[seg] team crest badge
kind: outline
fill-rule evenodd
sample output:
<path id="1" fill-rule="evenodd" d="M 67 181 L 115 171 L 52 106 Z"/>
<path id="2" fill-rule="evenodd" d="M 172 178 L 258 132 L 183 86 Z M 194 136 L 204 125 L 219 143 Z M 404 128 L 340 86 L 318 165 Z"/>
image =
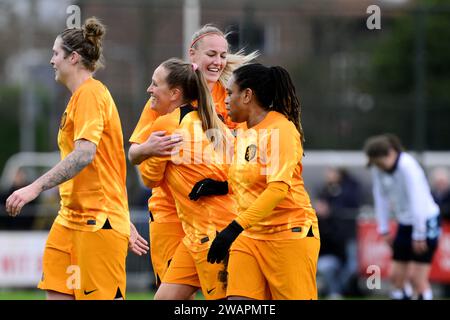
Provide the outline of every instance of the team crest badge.
<path id="1" fill-rule="evenodd" d="M 60 124 L 60 128 L 61 130 L 64 126 L 66 121 L 67 116 L 67 112 L 64 112 L 64 113 L 61 118 Z"/>
<path id="2" fill-rule="evenodd" d="M 248 146 L 245 153 L 245 160 L 248 161 L 252 160 L 255 157 L 256 153 L 256 145 L 252 144 Z"/>

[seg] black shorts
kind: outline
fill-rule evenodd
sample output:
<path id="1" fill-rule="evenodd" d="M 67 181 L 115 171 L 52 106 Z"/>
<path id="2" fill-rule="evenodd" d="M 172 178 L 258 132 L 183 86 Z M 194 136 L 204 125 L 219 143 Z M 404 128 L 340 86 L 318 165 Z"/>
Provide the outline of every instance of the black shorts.
<path id="1" fill-rule="evenodd" d="M 415 253 L 412 248 L 412 231 L 413 227 L 410 225 L 405 225 L 399 224 L 393 246 L 393 261 L 406 262 L 413 261 L 423 263 L 431 263 L 434 254 L 437 248 L 440 232 L 440 218 L 439 216 L 432 218 L 427 220 L 427 237 L 426 239 L 428 250 L 420 255 Z"/>

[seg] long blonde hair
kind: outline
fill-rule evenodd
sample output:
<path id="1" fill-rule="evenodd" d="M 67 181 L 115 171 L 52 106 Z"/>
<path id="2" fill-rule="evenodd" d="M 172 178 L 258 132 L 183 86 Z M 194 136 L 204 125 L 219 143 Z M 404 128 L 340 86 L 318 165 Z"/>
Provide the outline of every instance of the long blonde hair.
<path id="1" fill-rule="evenodd" d="M 245 55 L 244 53 L 244 49 L 240 49 L 237 53 L 227 53 L 227 61 L 226 65 L 221 74 L 219 78 L 219 82 L 225 87 L 234 70 L 240 66 L 248 63 L 256 59 L 259 55 L 259 51 L 254 51 L 249 54 Z M 227 37 L 230 33 L 224 34 L 220 29 L 215 26 L 211 24 L 206 24 L 192 35 L 191 48 L 198 49 L 198 45 L 200 40 L 204 37 L 210 34 L 216 34 L 223 37 L 228 42 Z"/>

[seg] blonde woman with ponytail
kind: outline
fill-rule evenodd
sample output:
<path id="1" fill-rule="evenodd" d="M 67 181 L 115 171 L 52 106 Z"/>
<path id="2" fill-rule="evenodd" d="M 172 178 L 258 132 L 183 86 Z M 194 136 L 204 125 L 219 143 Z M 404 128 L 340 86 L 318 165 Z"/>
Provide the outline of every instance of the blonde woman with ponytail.
<path id="1" fill-rule="evenodd" d="M 191 62 L 196 63 L 205 77 L 209 88 L 214 98 L 216 105 L 216 111 L 230 129 L 234 129 L 237 124 L 231 120 L 227 113 L 225 102 L 226 94 L 225 87 L 234 70 L 241 65 L 248 63 L 258 57 L 258 52 L 253 52 L 247 55 L 243 55 L 243 49 L 234 54 L 229 52 L 228 43 L 226 39 L 226 34 L 212 24 L 207 24 L 193 34 L 191 45 L 189 51 L 189 55 Z"/>
<path id="2" fill-rule="evenodd" d="M 7 200 L 6 207 L 11 216 L 17 216 L 25 204 L 33 200 L 42 192 L 59 185 L 61 200 L 61 207 L 49 233 L 43 256 L 43 275 L 38 287 L 47 291 L 47 298 L 52 300 L 93 299 L 124 299 L 126 290 L 126 277 L 125 266 L 130 229 L 130 223 L 126 187 L 126 166 L 123 142 L 123 135 L 118 111 L 109 91 L 101 82 L 93 78 L 93 72 L 102 65 L 102 41 L 106 28 L 95 18 L 88 18 L 81 28 L 67 29 L 57 36 L 53 46 L 53 54 L 50 63 L 55 71 L 55 79 L 69 89 L 72 95 L 60 122 L 58 137 L 58 145 L 61 152 L 61 161 L 48 172 L 29 185 L 14 192 Z"/>
<path id="3" fill-rule="evenodd" d="M 152 157 L 142 162 L 139 167 L 144 183 L 151 188 L 164 185 L 175 201 L 177 214 L 181 222 L 185 235 L 177 247 L 159 288 L 154 299 L 189 299 L 200 287 L 206 299 L 221 299 L 225 297 L 226 287 L 226 263 L 212 265 L 207 263 L 206 256 L 210 245 L 216 234 L 220 230 L 235 217 L 236 204 L 228 194 L 227 181 L 227 165 L 223 157 L 223 147 L 233 143 L 233 135 L 217 116 L 207 84 L 202 73 L 195 64 L 187 63 L 177 59 L 169 59 L 161 64 L 155 71 L 148 91 L 151 95 L 151 109 L 162 115 L 151 125 L 150 132 L 158 131 L 164 129 L 169 135 L 177 133 L 183 136 L 183 143 L 178 153 L 162 157 Z M 197 201 L 190 201 L 189 194 L 196 182 L 204 179 L 210 179 L 222 182 L 220 191 L 215 190 L 217 195 Z M 197 107 L 192 105 L 196 102 Z"/>

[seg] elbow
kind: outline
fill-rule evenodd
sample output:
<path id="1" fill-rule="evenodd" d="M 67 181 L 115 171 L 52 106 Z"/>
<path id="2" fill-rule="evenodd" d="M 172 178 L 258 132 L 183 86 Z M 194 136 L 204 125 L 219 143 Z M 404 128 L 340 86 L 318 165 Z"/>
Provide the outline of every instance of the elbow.
<path id="1" fill-rule="evenodd" d="M 284 199 L 285 199 L 288 194 L 288 189 L 284 189 L 280 194 L 279 202 L 280 200 L 280 202 Z"/>
<path id="2" fill-rule="evenodd" d="M 96 152 L 94 151 L 92 152 L 88 152 L 86 161 L 88 165 L 89 164 L 92 163 L 95 157 Z"/>
<path id="3" fill-rule="evenodd" d="M 142 161 L 140 159 L 138 155 L 137 150 L 138 145 L 134 144 L 132 144 L 129 149 L 128 154 L 128 159 L 132 165 L 139 165 Z"/>
<path id="4" fill-rule="evenodd" d="M 148 187 L 148 188 L 152 188 L 157 187 L 159 186 L 161 181 L 157 181 L 151 180 L 146 177 L 143 175 L 141 175 L 142 180 L 144 185 Z"/>
<path id="5" fill-rule="evenodd" d="M 271 185 L 271 189 L 274 191 L 275 191 L 272 195 L 275 199 L 277 203 L 281 202 L 284 198 L 285 199 L 288 194 L 289 190 L 289 186 L 286 184 L 282 182 L 279 183 Z"/>
<path id="6" fill-rule="evenodd" d="M 97 146 L 92 142 L 82 139 L 75 141 L 75 149 L 71 154 L 71 159 L 75 160 L 76 161 L 78 166 L 82 168 L 86 167 L 87 166 L 93 162 L 96 154 L 97 148 Z"/>
<path id="7" fill-rule="evenodd" d="M 288 184 L 284 183 L 283 183 L 279 186 L 278 190 L 279 188 L 280 195 L 283 199 L 288 195 L 290 187 Z"/>
<path id="8" fill-rule="evenodd" d="M 94 151 L 96 150 L 86 150 L 85 152 L 84 150 L 82 157 L 80 157 L 80 166 L 85 167 L 92 163 L 95 157 L 96 152 Z"/>
<path id="9" fill-rule="evenodd" d="M 137 162 L 133 152 L 131 148 L 130 148 L 128 152 L 128 158 L 129 162 L 133 165 L 138 165 L 139 163 Z"/>
<path id="10" fill-rule="evenodd" d="M 152 187 L 150 186 L 152 181 L 148 179 L 143 175 L 141 173 L 141 178 L 144 185 L 150 188 Z"/>
<path id="11" fill-rule="evenodd" d="M 135 160 L 136 160 L 134 152 L 134 144 L 132 144 L 129 149 L 128 152 L 128 160 L 129 160 L 131 164 L 135 165 L 137 164 Z"/>
<path id="12" fill-rule="evenodd" d="M 277 205 L 281 202 L 287 197 L 288 193 L 287 191 L 284 191 L 280 192 L 273 197 L 274 203 L 278 204 Z"/>

